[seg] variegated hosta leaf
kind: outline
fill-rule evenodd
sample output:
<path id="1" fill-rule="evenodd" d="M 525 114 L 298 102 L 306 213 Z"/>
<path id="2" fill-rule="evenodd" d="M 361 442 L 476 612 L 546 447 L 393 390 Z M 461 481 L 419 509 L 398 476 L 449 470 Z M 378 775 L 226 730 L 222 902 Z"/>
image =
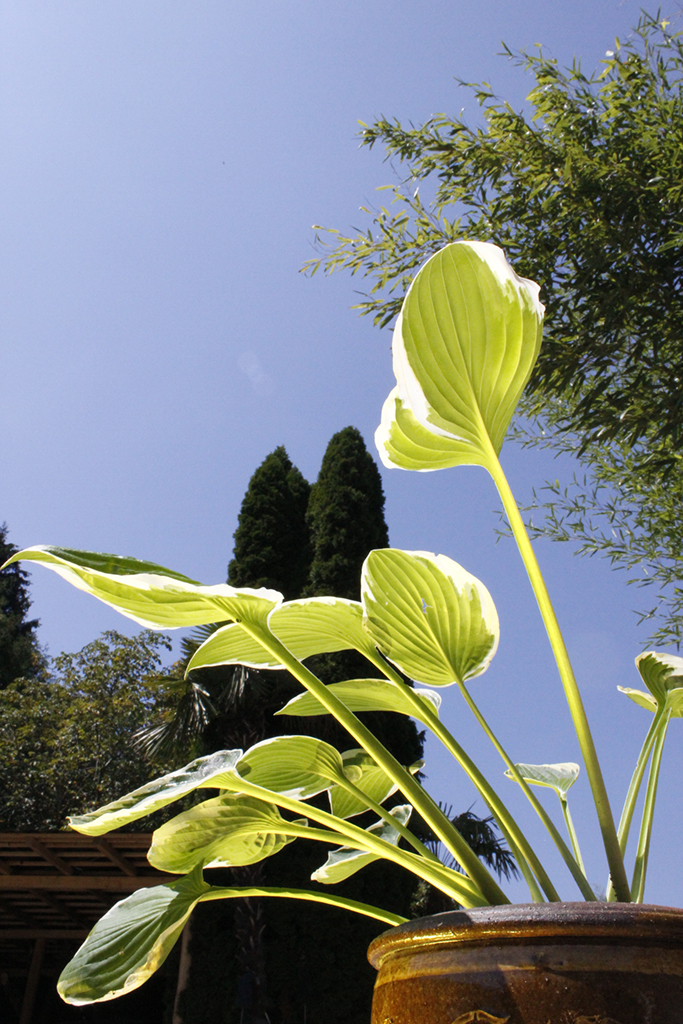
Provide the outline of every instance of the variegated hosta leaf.
<path id="1" fill-rule="evenodd" d="M 640 706 L 654 713 L 658 710 L 658 702 L 650 693 L 630 688 L 626 688 L 619 686 L 616 688 L 621 692 L 625 693 L 630 699 Z M 671 711 L 671 717 L 683 717 L 683 688 L 678 688 L 668 691 L 664 706 Z"/>
<path id="2" fill-rule="evenodd" d="M 440 434 L 428 429 L 418 422 L 407 403 L 401 396 L 398 385 L 390 393 L 383 406 L 380 425 L 375 432 L 375 442 L 381 460 L 386 467 L 426 472 L 468 464 L 481 464 L 481 452 L 470 443 Z"/>
<path id="3" fill-rule="evenodd" d="M 218 629 L 196 650 L 187 666 L 186 675 L 199 668 L 222 665 L 239 664 L 254 668 L 271 669 L 282 669 L 283 667 L 259 642 L 252 637 L 236 622 Z"/>
<path id="4" fill-rule="evenodd" d="M 130 823 L 182 798 L 186 794 L 198 788 L 218 787 L 217 776 L 234 771 L 243 752 L 239 750 L 218 752 L 198 758 L 184 767 L 151 782 L 120 798 L 86 814 L 69 818 L 70 828 L 87 835 L 100 835 Z"/>
<path id="5" fill-rule="evenodd" d="M 237 763 L 237 771 L 240 777 L 253 784 L 294 799 L 306 799 L 327 790 L 345 776 L 341 754 L 332 746 L 314 737 L 303 735 L 273 737 L 260 742 L 249 749 Z"/>
<path id="6" fill-rule="evenodd" d="M 331 597 L 319 597 L 287 602 L 273 609 L 276 614 L 269 619 L 269 628 L 297 659 L 302 660 L 313 655 L 351 649 L 374 649 L 362 626 L 362 608 L 359 602 Z M 188 672 L 196 668 L 226 664 L 242 664 L 253 667 L 280 669 L 284 667 L 255 640 L 236 623 L 216 631 L 196 652 L 188 666 Z"/>
<path id="7" fill-rule="evenodd" d="M 275 854 L 293 839 L 292 826 L 305 826 L 307 821 L 286 822 L 281 816 L 277 807 L 253 797 L 227 793 L 196 806 L 174 818 L 155 831 L 148 855 L 149 863 L 160 870 L 176 873 L 186 873 L 197 867 L 241 866 L 255 863 Z"/>
<path id="8" fill-rule="evenodd" d="M 113 999 L 142 985 L 163 963 L 179 936 L 187 919 L 202 895 L 211 889 L 199 871 L 172 884 L 140 889 L 117 904 L 102 917 L 62 973 L 58 985 L 58 993 L 68 1003 L 79 1005 Z"/>
<path id="9" fill-rule="evenodd" d="M 342 757 L 345 773 L 355 786 L 377 804 L 381 804 L 398 789 L 395 784 L 364 750 L 356 748 L 343 753 Z M 367 811 L 367 804 L 340 786 L 333 786 L 329 792 L 331 812 L 339 818 L 346 819 Z M 356 769 L 358 774 L 352 772 L 348 769 Z"/>
<path id="10" fill-rule="evenodd" d="M 270 611 L 282 601 L 282 595 L 272 590 L 236 589 L 225 584 L 205 586 L 157 565 L 121 556 L 50 547 L 36 546 L 17 552 L 6 564 L 22 560 L 36 561 L 51 569 L 78 588 L 87 592 L 142 625 L 153 628 L 175 628 L 192 626 L 235 618 L 265 622 Z"/>
<path id="11" fill-rule="evenodd" d="M 578 777 L 580 770 L 579 765 L 574 763 L 566 763 L 535 765 L 519 763 L 515 766 L 524 780 L 529 783 L 554 789 L 562 800 L 566 800 L 567 791 L 574 783 Z M 514 780 L 514 774 L 508 769 L 504 774 L 509 778 Z"/>
<path id="12" fill-rule="evenodd" d="M 657 653 L 651 651 L 642 653 L 635 660 L 639 672 L 641 677 L 658 704 L 664 705 L 671 690 L 683 688 L 683 658 L 677 656 Z"/>
<path id="13" fill-rule="evenodd" d="M 386 409 L 376 439 L 384 463 L 407 469 L 434 469 L 460 462 L 488 465 L 491 445 L 498 453 L 522 391 L 532 371 L 540 346 L 544 308 L 538 299 L 539 286 L 517 276 L 500 248 L 489 243 L 463 241 L 447 245 L 423 264 L 409 288 L 394 330 L 392 349 L 401 408 Z M 458 443 L 454 446 L 430 445 L 404 414 L 408 411 L 425 430 Z"/>
<path id="14" fill-rule="evenodd" d="M 447 685 L 479 675 L 487 668 L 497 648 L 499 636 L 498 615 L 489 593 L 482 583 L 445 555 L 384 549 L 371 552 L 364 563 L 361 584 L 364 613 L 364 626 L 381 652 L 410 678 L 428 685 Z"/>
<path id="15" fill-rule="evenodd" d="M 314 655 L 352 649 L 363 650 L 371 646 L 362 626 L 362 607 L 359 602 L 333 597 L 315 597 L 287 602 L 275 609 L 269 618 L 269 625 L 272 631 L 291 652 L 300 660 Z"/>
<path id="16" fill-rule="evenodd" d="M 328 689 L 338 697 L 352 712 L 377 711 L 390 711 L 408 715 L 429 726 L 426 715 L 422 717 L 406 697 L 405 693 L 393 683 L 387 680 L 369 678 L 349 680 L 328 685 Z M 291 699 L 276 715 L 286 715 L 306 717 L 327 714 L 327 709 L 308 691 Z M 441 696 L 435 691 L 424 689 L 414 689 L 414 693 L 425 707 L 437 715 L 441 704 Z"/>
<path id="17" fill-rule="evenodd" d="M 349 877 L 368 864 L 381 858 L 378 854 L 360 851 L 349 847 L 340 847 L 331 851 L 325 863 L 312 874 L 311 879 L 324 884 L 335 884 Z M 398 845 L 401 833 L 386 822 L 380 820 L 365 830 L 394 845 Z M 410 818 L 412 810 L 411 805 L 401 805 L 394 808 L 389 813 L 405 826 Z"/>

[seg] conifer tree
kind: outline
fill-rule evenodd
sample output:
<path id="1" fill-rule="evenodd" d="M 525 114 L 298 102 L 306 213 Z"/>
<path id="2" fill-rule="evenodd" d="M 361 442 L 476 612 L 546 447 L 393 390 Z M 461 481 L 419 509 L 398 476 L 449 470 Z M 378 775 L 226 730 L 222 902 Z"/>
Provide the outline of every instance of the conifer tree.
<path id="1" fill-rule="evenodd" d="M 228 566 L 228 582 L 235 587 L 266 587 L 278 590 L 288 599 L 300 596 L 309 576 L 310 558 L 309 529 L 306 522 L 306 513 L 311 487 L 297 468 L 293 466 L 283 445 L 279 447 L 267 456 L 251 477 L 242 505 L 234 538 L 234 555 Z"/>
<path id="2" fill-rule="evenodd" d="M 335 596 L 355 600 L 360 599 L 360 577 L 362 564 L 371 549 L 388 547 L 388 532 L 384 516 L 384 496 L 379 472 L 357 428 L 350 426 L 333 435 L 326 449 L 317 481 L 312 488 L 308 506 L 307 519 L 311 533 L 313 555 L 307 592 L 312 596 Z"/>
<path id="3" fill-rule="evenodd" d="M 38 619 L 30 620 L 26 618 L 31 604 L 28 591 L 28 573 L 16 563 L 0 573 L 0 689 L 4 689 L 16 678 L 36 678 L 44 668 L 44 658 L 39 647 L 36 633 L 39 623 Z M 7 540 L 7 525 L 3 523 L 0 527 L 0 566 L 18 549 Z"/>

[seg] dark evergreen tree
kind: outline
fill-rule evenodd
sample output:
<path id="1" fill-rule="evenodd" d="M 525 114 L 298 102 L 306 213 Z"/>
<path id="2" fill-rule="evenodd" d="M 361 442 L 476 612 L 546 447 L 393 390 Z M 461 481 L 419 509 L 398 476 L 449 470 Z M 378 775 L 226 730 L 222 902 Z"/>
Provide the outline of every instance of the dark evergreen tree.
<path id="1" fill-rule="evenodd" d="M 327 446 L 317 481 L 311 490 L 307 516 L 313 550 L 313 557 L 307 591 L 312 596 L 335 596 L 359 601 L 361 566 L 370 550 L 388 547 L 388 532 L 384 516 L 384 496 L 379 472 L 357 428 L 349 426 L 334 435 Z"/>
<path id="2" fill-rule="evenodd" d="M 45 661 L 39 646 L 36 633 L 39 623 L 38 619 L 30 620 L 26 619 L 30 606 L 27 572 L 16 563 L 0 572 L 0 689 L 4 689 L 17 678 L 37 678 L 44 669 Z M 18 550 L 7 540 L 7 525 L 0 525 L 0 566 Z"/>
<path id="3" fill-rule="evenodd" d="M 298 469 L 292 465 L 284 447 L 280 446 L 268 455 L 252 476 L 243 501 L 234 538 L 234 555 L 228 566 L 228 582 L 235 587 L 266 587 L 278 590 L 288 599 L 300 596 L 309 576 L 310 558 L 310 541 L 306 515 L 311 487 Z"/>

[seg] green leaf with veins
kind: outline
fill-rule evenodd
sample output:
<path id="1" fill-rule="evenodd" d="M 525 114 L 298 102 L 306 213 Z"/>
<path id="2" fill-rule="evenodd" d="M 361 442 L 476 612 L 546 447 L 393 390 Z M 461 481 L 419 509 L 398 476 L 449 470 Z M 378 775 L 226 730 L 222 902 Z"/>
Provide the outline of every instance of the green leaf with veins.
<path id="1" fill-rule="evenodd" d="M 374 654 L 374 646 L 362 626 L 362 607 L 359 602 L 329 597 L 318 597 L 287 602 L 274 608 L 275 614 L 270 616 L 267 626 L 299 661 L 314 655 L 350 649 L 367 650 Z M 278 669 L 284 668 L 257 641 L 253 639 L 238 625 L 229 625 L 217 630 L 195 653 L 188 666 L 188 671 L 202 667 L 239 663 L 255 667 Z"/>
<path id="2" fill-rule="evenodd" d="M 160 870 L 176 873 L 189 872 L 198 866 L 207 867 L 240 866 L 256 863 L 278 852 L 298 834 L 297 830 L 307 825 L 303 818 L 290 823 L 283 819 L 277 807 L 253 797 L 231 793 L 227 793 L 196 806 L 172 819 L 154 832 L 148 855 L 149 863 Z"/>
<path id="3" fill-rule="evenodd" d="M 358 748 L 346 751 L 342 755 L 345 775 L 352 781 L 354 786 L 376 803 L 381 804 L 396 791 L 397 787 L 389 777 L 364 750 Z M 340 818 L 346 819 L 366 811 L 369 805 L 341 786 L 333 786 L 329 792 L 331 813 Z"/>
<path id="4" fill-rule="evenodd" d="M 242 755 L 242 750 L 218 751 L 218 752 L 198 758 L 184 767 L 155 780 L 114 801 L 86 814 L 69 818 L 70 827 L 84 835 L 100 835 L 130 823 L 180 799 L 197 788 L 219 788 L 218 776 L 234 771 Z"/>
<path id="5" fill-rule="evenodd" d="M 535 765 L 520 763 L 515 765 L 521 776 L 527 783 L 550 788 L 556 791 L 561 800 L 566 800 L 567 792 L 577 779 L 580 771 L 578 763 L 564 763 Z M 504 772 L 509 779 L 516 780 L 513 772 L 509 769 Z"/>
<path id="6" fill-rule="evenodd" d="M 329 684 L 328 689 L 336 695 L 352 712 L 375 711 L 390 711 L 407 715 L 416 719 L 426 725 L 430 725 L 425 717 L 420 716 L 403 692 L 393 682 L 374 678 L 350 680 Z M 314 716 L 330 713 L 311 693 L 306 692 L 291 699 L 276 715 L 307 716 Z M 427 709 L 438 716 L 442 696 L 435 691 L 415 688 L 414 692 Z"/>
<path id="7" fill-rule="evenodd" d="M 306 799 L 325 791 L 345 777 L 344 765 L 340 753 L 328 743 L 314 737 L 303 735 L 273 737 L 262 741 L 250 748 L 237 763 L 237 773 L 251 784 L 260 786 L 273 792 L 296 799 Z M 358 771 L 355 777 L 361 777 Z"/>
<path id="8" fill-rule="evenodd" d="M 311 880 L 326 884 L 335 884 L 346 879 L 368 864 L 380 859 L 379 855 L 365 852 L 342 846 L 330 852 L 326 862 L 311 875 Z M 394 845 L 398 845 L 400 835 L 398 831 L 386 822 L 380 820 L 365 830 Z M 391 809 L 390 814 L 398 820 L 401 824 L 406 825 L 412 812 L 412 807 L 408 805 L 401 805 Z"/>
<path id="9" fill-rule="evenodd" d="M 175 628 L 193 626 L 233 618 L 264 622 L 271 610 L 282 601 L 282 595 L 275 591 L 246 589 L 238 590 L 226 584 L 205 586 L 157 565 L 119 556 L 51 547 L 37 546 L 16 553 L 6 564 L 24 560 L 36 561 L 57 573 L 77 588 L 85 591 L 142 625 L 153 628 Z"/>
<path id="10" fill-rule="evenodd" d="M 499 637 L 498 615 L 489 593 L 482 583 L 445 555 L 385 549 L 371 552 L 364 563 L 361 584 L 365 628 L 381 652 L 411 679 L 430 685 L 447 685 L 479 675 L 487 668 L 496 650 Z"/>
<path id="11" fill-rule="evenodd" d="M 397 389 L 386 405 L 375 440 L 383 462 L 390 467 L 430 470 L 461 464 L 490 465 L 492 450 L 499 452 L 516 406 L 539 354 L 544 308 L 538 299 L 539 286 L 517 276 L 499 247 L 486 242 L 456 242 L 441 249 L 424 263 L 411 283 L 394 330 L 392 348 Z M 430 444 L 426 431 L 439 438 Z"/>
<path id="12" fill-rule="evenodd" d="M 683 658 L 676 656 L 650 651 L 643 653 L 636 658 L 635 662 L 641 677 L 658 704 L 662 705 L 666 702 L 669 690 L 683 688 Z"/>
<path id="13" fill-rule="evenodd" d="M 74 1006 L 113 999 L 142 985 L 163 963 L 180 935 L 187 919 L 200 898 L 212 888 L 202 880 L 201 870 L 170 884 L 140 889 L 113 907 L 96 924 L 83 944 L 61 974 L 57 988 L 62 999 Z"/>

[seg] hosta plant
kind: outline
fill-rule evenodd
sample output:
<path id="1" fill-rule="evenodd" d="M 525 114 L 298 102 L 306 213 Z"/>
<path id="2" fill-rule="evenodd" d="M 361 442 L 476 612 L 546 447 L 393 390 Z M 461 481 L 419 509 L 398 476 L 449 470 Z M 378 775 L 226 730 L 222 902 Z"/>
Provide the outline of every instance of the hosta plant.
<path id="1" fill-rule="evenodd" d="M 504 773 L 520 787 L 552 837 L 582 898 L 593 900 L 568 806 L 568 792 L 580 770 L 574 763 L 535 765 L 514 761 L 494 734 L 469 690 L 469 681 L 484 672 L 495 655 L 499 633 L 497 611 L 487 587 L 450 558 L 428 552 L 387 549 L 370 552 L 362 570 L 361 602 L 330 598 L 285 601 L 278 592 L 205 585 L 157 565 L 129 558 L 51 547 L 33 547 L 12 557 L 41 563 L 144 626 L 164 629 L 225 622 L 194 654 L 188 670 L 227 664 L 288 671 L 301 683 L 302 691 L 281 710 L 292 716 L 333 715 L 349 734 L 349 749 L 341 752 L 319 739 L 304 735 L 275 737 L 246 750 L 221 751 L 199 759 L 94 812 L 70 819 L 72 829 L 99 836 L 195 792 L 209 790 L 208 796 L 155 831 L 148 861 L 179 880 L 133 893 L 102 918 L 62 974 L 58 988 L 65 1001 L 80 1004 L 113 998 L 139 985 L 163 962 L 198 902 L 252 895 L 311 900 L 348 908 L 391 925 L 403 920 L 390 912 L 335 895 L 334 885 L 378 858 L 395 862 L 466 908 L 509 902 L 504 890 L 416 778 L 416 766 L 401 765 L 357 717 L 357 712 L 387 710 L 413 717 L 440 740 L 475 787 L 506 840 L 534 902 L 558 901 L 558 892 L 519 822 L 444 722 L 441 713 L 441 688 L 456 686 L 502 760 Z M 647 652 L 636 661 L 646 689 L 623 691 L 653 717 L 616 827 L 587 718 L 551 602 L 499 458 L 503 439 L 540 349 L 543 313 L 538 286 L 517 276 L 497 246 L 459 241 L 439 251 L 417 272 L 394 330 L 393 355 L 397 384 L 386 402 L 376 440 L 384 465 L 422 472 L 474 464 L 487 469 L 497 489 L 530 580 L 551 645 L 578 738 L 609 867 L 608 900 L 642 901 L 661 754 L 670 718 L 683 715 L 683 659 Z M 251 864 L 273 855 L 298 837 L 320 842 L 321 854 L 312 889 L 216 887 L 203 878 L 205 868 Z M 304 664 L 310 656 L 345 650 L 361 652 L 382 678 L 358 678 L 325 686 Z M 641 785 L 646 789 L 632 879 L 628 879 L 623 858 Z M 446 867 L 410 828 L 413 814 L 427 824 L 457 869 Z M 538 786 L 554 789 L 560 801 L 564 823 L 559 829 L 538 797 Z M 374 823 L 362 828 L 355 819 L 371 811 Z M 311 799 L 326 793 L 328 810 Z"/>

